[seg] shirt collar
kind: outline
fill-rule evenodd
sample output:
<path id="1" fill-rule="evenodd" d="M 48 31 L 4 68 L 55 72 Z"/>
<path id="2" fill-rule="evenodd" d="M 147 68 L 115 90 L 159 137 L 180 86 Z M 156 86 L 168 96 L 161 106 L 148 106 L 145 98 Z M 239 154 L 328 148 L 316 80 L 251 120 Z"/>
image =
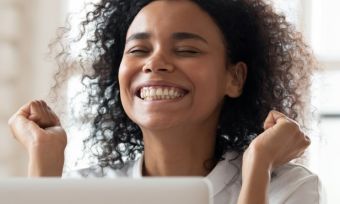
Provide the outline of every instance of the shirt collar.
<path id="1" fill-rule="evenodd" d="M 223 156 L 225 159 L 219 162 L 214 168 L 206 177 L 210 182 L 212 187 L 213 196 L 214 196 L 224 189 L 225 187 L 226 186 L 232 183 L 238 178 L 239 172 L 241 172 L 240 161 L 240 157 L 237 157 L 237 153 L 231 152 L 233 153 L 227 153 Z"/>
<path id="2" fill-rule="evenodd" d="M 233 153 L 227 153 L 222 157 L 226 158 L 218 163 L 214 168 L 206 177 L 206 179 L 210 181 L 212 188 L 212 195 L 214 196 L 224 189 L 224 187 L 232 183 L 237 177 L 237 176 L 241 170 L 240 163 L 240 157 L 237 158 L 237 153 L 231 152 Z M 137 160 L 134 165 L 132 174 L 132 178 L 136 178 L 137 179 L 142 178 L 142 170 L 144 158 L 144 154 L 142 154 Z"/>

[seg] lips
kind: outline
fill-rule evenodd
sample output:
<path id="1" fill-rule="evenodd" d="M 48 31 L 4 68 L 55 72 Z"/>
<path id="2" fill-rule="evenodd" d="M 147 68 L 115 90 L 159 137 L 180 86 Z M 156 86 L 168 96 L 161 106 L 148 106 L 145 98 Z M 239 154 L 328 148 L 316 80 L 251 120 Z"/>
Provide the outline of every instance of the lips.
<path id="1" fill-rule="evenodd" d="M 144 84 L 146 85 L 142 85 L 137 88 L 136 95 L 141 99 L 146 101 L 165 100 L 175 100 L 181 98 L 187 94 L 188 92 L 187 90 L 181 87 L 177 86 L 170 85 L 152 84 Z"/>

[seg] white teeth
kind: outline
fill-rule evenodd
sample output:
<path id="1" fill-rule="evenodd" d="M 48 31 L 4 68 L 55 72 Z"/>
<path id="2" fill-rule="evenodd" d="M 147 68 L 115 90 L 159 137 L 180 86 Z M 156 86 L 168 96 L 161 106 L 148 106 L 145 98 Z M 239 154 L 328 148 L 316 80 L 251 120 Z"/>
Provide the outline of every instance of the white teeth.
<path id="1" fill-rule="evenodd" d="M 172 96 L 174 95 L 174 90 L 172 89 L 169 90 L 169 95 Z"/>
<path id="2" fill-rule="evenodd" d="M 168 89 L 164 89 L 163 92 L 164 95 L 167 96 L 169 95 L 169 93 Z"/>
<path id="3" fill-rule="evenodd" d="M 162 96 L 163 94 L 162 89 L 161 88 L 157 88 L 156 93 L 157 96 Z"/>
<path id="4" fill-rule="evenodd" d="M 140 97 L 143 99 L 148 101 L 153 100 L 170 100 L 182 97 L 184 95 L 183 90 L 177 88 L 171 87 L 173 88 L 165 87 L 142 87 L 140 91 Z"/>
<path id="5" fill-rule="evenodd" d="M 156 89 L 149 89 L 149 96 L 156 96 Z"/>

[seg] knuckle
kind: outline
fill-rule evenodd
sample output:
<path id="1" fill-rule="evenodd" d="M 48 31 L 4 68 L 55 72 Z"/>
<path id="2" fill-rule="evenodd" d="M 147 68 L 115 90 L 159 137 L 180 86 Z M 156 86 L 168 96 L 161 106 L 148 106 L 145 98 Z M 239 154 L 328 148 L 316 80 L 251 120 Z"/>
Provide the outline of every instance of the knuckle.
<path id="1" fill-rule="evenodd" d="M 41 100 L 41 102 L 43 105 L 43 106 L 47 107 L 48 106 L 46 102 L 43 100 Z"/>
<path id="2" fill-rule="evenodd" d="M 38 101 L 40 106 L 44 106 L 44 104 L 43 100 L 40 100 Z"/>
<path id="3" fill-rule="evenodd" d="M 275 113 L 281 113 L 279 111 L 275 110 L 271 110 L 270 113 L 274 114 Z"/>
<path id="4" fill-rule="evenodd" d="M 288 130 L 289 129 L 291 131 L 296 133 L 297 135 L 300 131 L 301 133 L 300 125 L 296 122 L 292 120 L 287 120 L 289 119 L 285 120 L 284 124 Z"/>
<path id="5" fill-rule="evenodd" d="M 281 123 L 282 127 L 287 129 L 290 130 L 292 129 L 292 125 L 290 121 L 286 119 L 284 119 Z"/>
<path id="6" fill-rule="evenodd" d="M 36 107 L 34 108 L 39 107 L 39 103 L 40 104 L 38 100 L 35 100 L 31 102 L 31 106 Z"/>
<path id="7" fill-rule="evenodd" d="M 304 141 L 306 146 L 309 146 L 311 144 L 311 140 L 307 137 L 306 139 L 306 136 Z"/>
<path id="8" fill-rule="evenodd" d="M 269 114 L 275 114 L 277 112 L 274 110 L 270 110 Z"/>

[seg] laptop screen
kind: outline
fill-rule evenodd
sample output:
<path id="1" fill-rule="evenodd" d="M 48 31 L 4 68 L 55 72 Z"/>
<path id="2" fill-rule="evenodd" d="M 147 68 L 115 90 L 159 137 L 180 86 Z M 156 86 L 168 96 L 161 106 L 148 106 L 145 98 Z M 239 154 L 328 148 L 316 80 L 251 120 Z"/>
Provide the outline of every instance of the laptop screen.
<path id="1" fill-rule="evenodd" d="M 20 178 L 0 180 L 0 193 L 1 203 L 12 204 L 58 204 L 65 203 L 94 204 L 98 203 L 103 204 L 194 204 L 212 204 L 212 200 L 209 194 L 211 190 L 209 181 L 203 178 L 197 177 L 177 177 L 173 178 L 155 177 L 150 178 L 136 179 L 64 179 L 49 178 L 31 179 Z"/>

